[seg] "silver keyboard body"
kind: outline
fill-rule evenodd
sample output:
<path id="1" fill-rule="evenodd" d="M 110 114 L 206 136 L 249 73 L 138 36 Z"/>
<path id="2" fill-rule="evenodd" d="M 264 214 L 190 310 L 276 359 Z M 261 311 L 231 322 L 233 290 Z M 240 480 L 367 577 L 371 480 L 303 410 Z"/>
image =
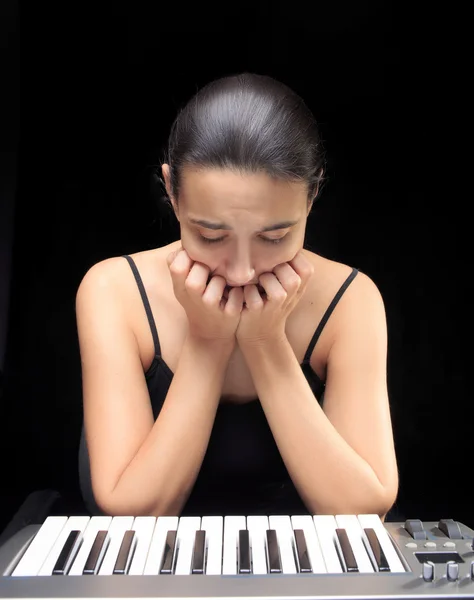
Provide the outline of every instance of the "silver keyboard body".
<path id="1" fill-rule="evenodd" d="M 246 574 L 130 575 L 32 576 L 11 576 L 35 539 L 42 525 L 29 525 L 10 538 L 0 549 L 0 599 L 60 599 L 133 598 L 186 599 L 191 598 L 292 599 L 337 599 L 382 598 L 387 600 L 433 598 L 474 598 L 474 530 L 456 522 L 463 539 L 452 539 L 439 529 L 438 522 L 423 522 L 426 539 L 415 539 L 407 530 L 404 523 L 384 523 L 383 528 L 403 566 L 403 572 L 345 572 L 339 546 L 339 553 L 343 573 L 296 573 Z M 455 580 L 448 580 L 447 564 L 453 559 L 457 563 Z M 426 561 L 432 559 L 433 580 L 428 581 L 424 578 Z M 421 561 L 416 557 L 425 552 Z"/>

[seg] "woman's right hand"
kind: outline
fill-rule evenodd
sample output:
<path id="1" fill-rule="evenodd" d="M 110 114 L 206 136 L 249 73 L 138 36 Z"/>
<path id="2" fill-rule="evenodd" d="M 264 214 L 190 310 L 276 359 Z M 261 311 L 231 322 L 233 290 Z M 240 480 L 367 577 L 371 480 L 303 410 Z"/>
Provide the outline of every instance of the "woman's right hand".
<path id="1" fill-rule="evenodd" d="M 209 268 L 202 263 L 194 262 L 183 248 L 168 255 L 167 262 L 170 271 L 175 296 L 186 312 L 188 319 L 190 335 L 196 339 L 208 342 L 221 342 L 234 346 L 236 342 L 235 335 L 240 319 L 244 301 L 243 289 L 239 287 L 231 288 L 227 300 L 222 296 L 227 282 L 222 276 L 213 276 L 208 283 L 209 273 Z"/>

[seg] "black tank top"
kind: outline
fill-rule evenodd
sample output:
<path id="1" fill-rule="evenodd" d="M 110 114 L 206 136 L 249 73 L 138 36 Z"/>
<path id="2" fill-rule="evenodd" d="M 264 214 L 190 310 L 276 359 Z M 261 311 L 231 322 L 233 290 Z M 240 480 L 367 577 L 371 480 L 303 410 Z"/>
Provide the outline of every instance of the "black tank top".
<path id="1" fill-rule="evenodd" d="M 181 514 L 201 516 L 207 515 L 294 514 L 304 514 L 308 512 L 298 495 L 279 452 L 259 400 L 255 399 L 242 404 L 226 403 L 219 404 L 205 457 L 191 494 Z M 132 270 L 141 295 L 153 338 L 155 350 L 155 356 L 145 376 L 155 421 L 159 414 L 164 402 L 174 374 L 162 358 L 156 325 L 141 277 L 134 261 L 130 256 L 124 255 Z M 310 366 L 311 355 L 325 325 L 341 297 L 359 271 L 354 268 L 333 299 L 315 331 L 301 364 L 302 370 L 318 402 L 323 405 L 325 384 Z M 95 502 L 92 491 L 88 456 L 83 427 L 79 451 L 79 471 L 81 492 L 87 508 L 93 514 L 102 514 Z"/>

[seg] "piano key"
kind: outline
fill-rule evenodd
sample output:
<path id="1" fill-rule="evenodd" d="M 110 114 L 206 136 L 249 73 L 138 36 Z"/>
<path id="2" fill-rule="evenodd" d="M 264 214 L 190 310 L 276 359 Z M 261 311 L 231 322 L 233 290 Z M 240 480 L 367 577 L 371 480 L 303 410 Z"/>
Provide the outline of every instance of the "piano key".
<path id="1" fill-rule="evenodd" d="M 53 575 L 66 575 L 73 560 L 75 557 L 82 538 L 81 537 L 81 531 L 77 530 L 72 530 L 69 534 L 67 539 L 53 568 Z"/>
<path id="2" fill-rule="evenodd" d="M 312 515 L 293 515 L 291 518 L 293 529 L 302 529 L 304 532 L 310 561 L 313 573 L 326 573 L 327 571 L 320 544 L 316 531 Z"/>
<path id="3" fill-rule="evenodd" d="M 201 525 L 201 518 L 196 516 L 197 517 L 180 517 L 177 532 L 177 547 L 178 551 L 177 555 L 175 571 L 175 575 L 189 575 L 191 572 L 191 564 L 193 552 L 195 536 L 196 531 L 200 529 Z"/>
<path id="4" fill-rule="evenodd" d="M 303 529 L 294 530 L 295 541 L 297 557 L 298 557 L 298 571 L 301 573 L 311 573 L 312 571 L 311 564 L 309 558 L 307 546 Z"/>
<path id="5" fill-rule="evenodd" d="M 348 572 L 358 572 L 358 568 L 356 560 L 350 544 L 348 536 L 346 530 L 341 528 L 336 528 L 336 535 L 338 539 L 340 548 L 342 553 L 342 557 L 344 561 L 345 565 L 345 570 Z"/>
<path id="6" fill-rule="evenodd" d="M 161 567 L 159 570 L 159 574 L 164 575 L 168 575 L 173 574 L 174 570 L 174 559 L 176 551 L 177 534 L 177 530 L 171 530 L 167 532 L 166 537 L 162 559 Z"/>
<path id="7" fill-rule="evenodd" d="M 102 555 L 100 553 L 100 546 L 96 546 L 94 554 L 88 562 L 89 557 L 99 531 L 104 530 L 106 533 L 104 542 L 108 545 L 108 529 L 112 520 L 112 516 L 93 516 L 90 520 L 83 534 L 83 541 L 78 553 L 69 571 L 68 575 L 78 576 L 83 574 L 87 562 L 88 570 L 93 567 L 99 567 L 106 549 L 106 546 L 102 548 Z M 97 574 L 96 570 L 90 574 Z M 99 553 L 95 554 L 97 550 Z"/>
<path id="8" fill-rule="evenodd" d="M 358 515 L 358 519 L 363 529 L 368 528 L 373 528 L 389 565 L 391 572 L 405 572 L 405 569 L 396 551 L 385 527 L 378 514 L 365 514 L 363 515 Z"/>
<path id="9" fill-rule="evenodd" d="M 127 530 L 124 535 L 113 570 L 113 575 L 122 575 L 127 574 L 135 548 L 137 538 L 134 530 Z"/>
<path id="10" fill-rule="evenodd" d="M 386 572 L 390 571 L 389 565 L 382 548 L 377 537 L 373 528 L 365 528 L 364 531 L 367 537 L 368 542 L 374 558 L 378 571 L 382 572 Z"/>
<path id="11" fill-rule="evenodd" d="M 277 538 L 277 534 L 275 530 L 271 529 L 266 531 L 266 544 L 268 563 L 268 573 L 282 573 L 281 559 L 280 556 Z"/>
<path id="12" fill-rule="evenodd" d="M 83 569 L 82 574 L 87 575 L 96 575 L 101 564 L 109 543 L 109 535 L 107 530 L 99 530 L 97 533 L 88 557 Z"/>
<path id="13" fill-rule="evenodd" d="M 225 516 L 224 521 L 224 536 L 223 563 L 222 574 L 227 575 L 237 575 L 237 560 L 238 534 L 239 530 L 246 529 L 246 516 Z"/>
<path id="14" fill-rule="evenodd" d="M 39 571 L 37 575 L 44 576 L 48 576 L 52 575 L 53 570 L 71 531 L 78 530 L 81 532 L 81 542 L 82 540 L 82 535 L 85 530 L 90 519 L 90 516 L 77 516 L 73 517 L 70 517 L 58 536 Z"/>
<path id="15" fill-rule="evenodd" d="M 343 570 L 336 547 L 336 534 L 335 532 L 337 525 L 334 515 L 314 515 L 313 520 L 318 538 L 320 543 L 323 556 L 326 566 L 326 571 L 329 573 L 342 573 Z"/>
<path id="16" fill-rule="evenodd" d="M 239 530 L 238 549 L 238 574 L 251 574 L 250 553 L 250 546 L 249 533 L 247 529 Z"/>
<path id="17" fill-rule="evenodd" d="M 163 516 L 157 518 L 143 574 L 146 575 L 155 575 L 159 574 L 162 563 L 163 554 L 168 531 L 177 531 L 179 519 L 177 516 Z"/>
<path id="18" fill-rule="evenodd" d="M 144 570 L 152 537 L 156 522 L 156 517 L 152 516 L 140 516 L 135 518 L 134 522 L 132 527 L 136 534 L 137 541 L 131 564 L 127 574 L 131 575 L 143 575 Z"/>
<path id="19" fill-rule="evenodd" d="M 297 572 L 294 553 L 294 537 L 290 517 L 286 515 L 273 515 L 269 517 L 269 523 L 270 529 L 274 529 L 277 533 L 277 538 L 280 552 L 282 571 L 285 574 L 296 574 Z"/>
<path id="20" fill-rule="evenodd" d="M 196 531 L 193 552 L 191 574 L 204 574 L 204 564 L 205 552 L 206 534 L 205 530 L 200 529 L 202 530 Z"/>
<path id="21" fill-rule="evenodd" d="M 109 528 L 109 533 L 110 541 L 103 561 L 98 573 L 99 576 L 106 575 L 112 575 L 113 571 L 125 533 L 127 530 L 131 529 L 134 520 L 134 516 L 114 516 Z"/>
<path id="22" fill-rule="evenodd" d="M 68 520 L 68 517 L 58 516 L 50 516 L 46 518 L 21 559 L 11 574 L 13 576 L 36 576 L 54 544 Z"/>
<path id="23" fill-rule="evenodd" d="M 211 575 L 220 575 L 222 572 L 223 536 L 223 516 L 203 516 L 201 522 L 201 530 L 206 531 L 207 555 L 207 559 L 205 567 L 205 573 Z"/>
<path id="24" fill-rule="evenodd" d="M 264 516 L 252 515 L 247 517 L 247 528 L 249 532 L 249 536 L 252 556 L 252 570 L 254 574 L 267 574 L 266 539 L 266 532 L 269 528 L 268 516 Z"/>
<path id="25" fill-rule="evenodd" d="M 366 548 L 363 529 L 361 527 L 356 515 L 336 515 L 335 517 L 338 527 L 344 529 L 347 535 L 350 545 L 351 550 L 354 556 L 356 562 L 357 570 L 362 573 L 371 573 L 376 572 L 371 561 Z"/>

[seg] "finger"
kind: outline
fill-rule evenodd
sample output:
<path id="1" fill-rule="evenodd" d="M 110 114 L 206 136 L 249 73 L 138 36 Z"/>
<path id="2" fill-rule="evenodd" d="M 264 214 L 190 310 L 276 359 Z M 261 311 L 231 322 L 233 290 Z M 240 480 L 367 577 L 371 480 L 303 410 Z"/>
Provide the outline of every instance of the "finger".
<path id="1" fill-rule="evenodd" d="M 233 316 L 241 313 L 243 308 L 244 298 L 244 291 L 242 287 L 233 287 L 229 292 L 227 301 L 223 300 L 222 302 L 225 302 L 225 311 L 228 315 Z"/>
<path id="2" fill-rule="evenodd" d="M 185 288 L 185 283 L 193 264 L 193 262 L 185 250 L 180 250 L 170 264 L 169 268 L 175 293 L 178 296 L 184 292 Z"/>
<path id="3" fill-rule="evenodd" d="M 299 251 L 292 260 L 288 263 L 295 271 L 300 277 L 304 284 L 314 273 L 314 267 L 312 263 L 305 255 L 303 251 Z"/>
<path id="4" fill-rule="evenodd" d="M 184 286 L 188 293 L 195 294 L 202 296 L 205 292 L 209 273 L 209 268 L 205 265 L 201 263 L 194 262 L 184 283 Z"/>
<path id="5" fill-rule="evenodd" d="M 205 303 L 210 306 L 214 306 L 219 304 L 222 298 L 226 283 L 225 277 L 219 276 L 213 276 L 210 280 L 206 287 L 202 297 Z M 206 282 L 209 280 L 206 278 Z"/>
<path id="6" fill-rule="evenodd" d="M 169 254 L 168 255 L 166 259 L 169 267 L 171 264 L 179 253 L 179 252 L 183 250 L 182 246 L 181 246 Z"/>
<path id="7" fill-rule="evenodd" d="M 264 288 L 268 299 L 277 302 L 284 302 L 288 295 L 288 293 L 274 273 L 263 273 L 259 278 L 260 285 Z"/>
<path id="8" fill-rule="evenodd" d="M 289 294 L 294 294 L 300 287 L 302 283 L 302 280 L 299 274 L 287 263 L 283 263 L 276 266 L 273 271 L 284 290 Z"/>
<path id="9" fill-rule="evenodd" d="M 252 284 L 244 287 L 244 299 L 246 304 L 249 309 L 254 309 L 263 307 L 263 300 L 260 294 L 256 285 Z"/>

